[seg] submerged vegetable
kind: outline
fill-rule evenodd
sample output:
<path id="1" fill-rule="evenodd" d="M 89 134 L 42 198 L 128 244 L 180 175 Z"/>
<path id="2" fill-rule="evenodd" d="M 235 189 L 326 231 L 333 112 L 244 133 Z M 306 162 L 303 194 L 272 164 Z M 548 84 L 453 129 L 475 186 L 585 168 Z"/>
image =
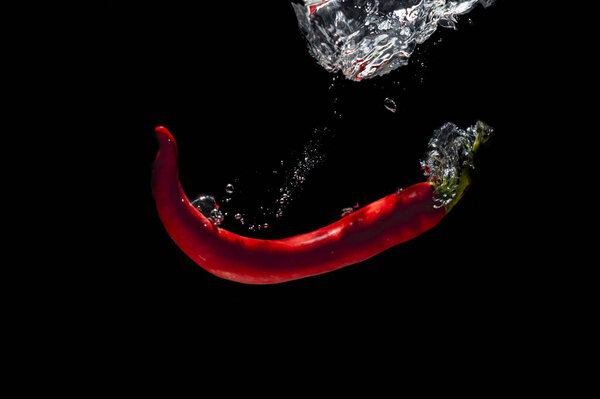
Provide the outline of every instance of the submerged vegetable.
<path id="1" fill-rule="evenodd" d="M 491 129 L 479 121 L 476 126 L 466 130 L 472 133 L 458 140 L 461 150 L 452 161 L 445 164 L 439 148 L 430 150 L 429 156 L 433 158 L 434 165 L 423 167 L 430 176 L 429 181 L 417 184 L 378 200 L 329 225 L 311 232 L 279 240 L 254 239 L 238 235 L 221 228 L 204 215 L 196 206 L 192 205 L 182 189 L 179 181 L 177 162 L 177 146 L 173 137 L 165 127 L 156 127 L 160 147 L 153 170 L 153 192 L 160 219 L 173 240 L 189 257 L 206 270 L 222 278 L 249 284 L 270 284 L 288 281 L 329 272 L 367 259 L 391 247 L 416 237 L 435 226 L 459 200 L 470 183 L 468 170 L 472 165 L 472 156 L 481 142 L 486 141 Z M 438 135 L 436 142 L 429 145 L 441 143 L 443 135 Z M 446 148 L 450 152 L 456 149 Z"/>

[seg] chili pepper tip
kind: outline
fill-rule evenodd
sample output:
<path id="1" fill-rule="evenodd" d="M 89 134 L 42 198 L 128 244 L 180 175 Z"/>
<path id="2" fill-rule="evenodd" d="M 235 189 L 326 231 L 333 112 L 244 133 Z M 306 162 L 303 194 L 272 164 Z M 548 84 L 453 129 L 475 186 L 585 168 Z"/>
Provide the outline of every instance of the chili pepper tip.
<path id="1" fill-rule="evenodd" d="M 167 128 L 163 126 L 158 126 L 155 128 L 155 132 L 158 134 L 170 134 Z"/>
<path id="2" fill-rule="evenodd" d="M 166 127 L 162 126 L 158 126 L 155 128 L 155 132 L 159 141 L 164 140 L 174 143 L 174 139 L 172 135 Z"/>

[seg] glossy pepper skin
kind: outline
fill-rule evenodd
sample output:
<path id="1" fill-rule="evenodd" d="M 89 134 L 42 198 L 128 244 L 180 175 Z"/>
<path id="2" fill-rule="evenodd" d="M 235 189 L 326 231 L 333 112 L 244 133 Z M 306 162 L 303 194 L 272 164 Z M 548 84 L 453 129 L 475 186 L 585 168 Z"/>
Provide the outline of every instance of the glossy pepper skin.
<path id="1" fill-rule="evenodd" d="M 289 281 L 328 272 L 363 261 L 391 247 L 416 237 L 435 226 L 446 214 L 445 208 L 434 207 L 434 188 L 427 182 L 413 185 L 396 194 L 386 196 L 329 225 L 312 232 L 278 240 L 269 240 L 249 238 L 232 233 L 215 225 L 190 203 L 179 183 L 177 160 L 177 145 L 173 137 L 165 127 L 156 127 L 160 147 L 153 170 L 153 192 L 159 216 L 168 233 L 178 246 L 201 267 L 219 277 L 247 284 L 271 284 Z"/>

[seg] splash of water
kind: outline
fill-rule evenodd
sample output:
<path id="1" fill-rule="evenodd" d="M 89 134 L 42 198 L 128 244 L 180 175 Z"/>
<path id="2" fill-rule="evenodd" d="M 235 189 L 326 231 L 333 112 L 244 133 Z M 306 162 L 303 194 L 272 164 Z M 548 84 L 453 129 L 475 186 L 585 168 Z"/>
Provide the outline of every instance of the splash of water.
<path id="1" fill-rule="evenodd" d="M 480 144 L 488 140 L 494 129 L 480 121 L 474 125 L 462 130 L 451 122 L 446 123 L 434 132 L 428 143 L 428 151 L 420 164 L 429 181 L 433 182 L 435 187 L 435 197 L 436 207 L 448 206 L 460 193 L 461 176 L 470 168 L 474 168 L 473 157 Z"/>
<path id="2" fill-rule="evenodd" d="M 388 73 L 407 63 L 416 46 L 429 38 L 439 26 L 455 28 L 456 16 L 467 13 L 478 4 L 488 7 L 496 0 L 304 0 L 304 5 L 292 4 L 298 20 L 299 27 L 307 41 L 310 54 L 328 71 L 333 73 L 341 71 L 346 78 L 356 81 Z"/>

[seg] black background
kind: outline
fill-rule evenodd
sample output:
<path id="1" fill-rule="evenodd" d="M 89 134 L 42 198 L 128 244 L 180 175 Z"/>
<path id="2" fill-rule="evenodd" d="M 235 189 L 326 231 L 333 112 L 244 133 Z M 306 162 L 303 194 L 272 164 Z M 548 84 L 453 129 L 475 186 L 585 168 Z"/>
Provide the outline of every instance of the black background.
<path id="1" fill-rule="evenodd" d="M 551 311 L 564 290 L 548 287 L 558 272 L 541 260 L 539 233 L 552 230 L 544 200 L 533 181 L 539 181 L 535 165 L 541 156 L 536 105 L 546 99 L 534 61 L 541 41 L 527 25 L 528 15 L 513 2 L 502 1 L 490 8 L 479 7 L 459 19 L 458 30 L 439 29 L 413 56 L 409 65 L 384 76 L 358 83 L 343 80 L 325 71 L 308 54 L 289 1 L 275 1 L 265 7 L 242 2 L 226 13 L 218 3 L 203 4 L 202 8 L 164 4 L 136 9 L 117 9 L 99 44 L 112 57 L 99 61 L 106 72 L 100 78 L 111 98 L 101 122 L 118 126 L 127 151 L 125 172 L 114 183 L 116 200 L 121 204 L 110 242 L 115 251 L 112 264 L 99 273 L 109 284 L 97 300 L 102 310 L 115 320 L 115 326 L 134 326 L 154 339 L 161 334 L 255 334 L 260 337 L 280 337 L 294 331 L 316 340 L 329 339 L 330 326 L 344 326 L 345 332 L 366 328 L 390 345 L 401 332 L 435 341 L 455 335 L 474 341 L 492 339 L 488 333 L 503 335 L 500 347 L 525 326 Z M 153 129 L 160 124 L 170 129 L 179 144 L 181 183 L 190 198 L 206 192 L 223 199 L 225 184 L 235 182 L 237 188 L 231 208 L 259 217 L 256 206 L 276 198 L 267 190 L 280 160 L 293 160 L 313 136 L 314 128 L 329 128 L 322 151 L 327 157 L 324 164 L 314 169 L 281 220 L 269 219 L 268 231 L 250 232 L 231 220 L 231 212 L 223 227 L 252 237 L 277 238 L 305 232 L 337 220 L 341 209 L 357 202 L 364 205 L 407 185 L 424 180 L 418 164 L 433 130 L 449 120 L 465 128 L 480 119 L 495 127 L 495 135 L 478 160 L 473 187 L 447 217 L 431 231 L 359 264 L 319 276 L 271 286 L 250 286 L 217 278 L 196 265 L 171 240 L 158 219 L 151 192 L 151 169 L 158 147 Z M 544 258 L 559 258 L 562 247 L 544 244 Z M 399 110 L 394 114 L 384 109 L 384 98 L 394 98 Z"/>
<path id="2" fill-rule="evenodd" d="M 4 267 L 6 345 L 10 372 L 22 379 L 19 389 L 108 391 L 173 390 L 189 381 L 198 393 L 220 376 L 219 392 L 238 387 L 263 393 L 278 381 L 288 393 L 316 381 L 325 382 L 340 368 L 356 372 L 333 382 L 354 390 L 372 370 L 378 384 L 396 392 L 420 389 L 508 391 L 553 388 L 565 381 L 565 367 L 585 379 L 573 355 L 590 353 L 585 337 L 597 311 L 593 306 L 595 256 L 593 171 L 595 123 L 577 126 L 595 105 L 592 79 L 582 74 L 595 46 L 580 51 L 574 45 L 585 38 L 579 17 L 587 10 L 548 6 L 546 2 L 498 0 L 490 9 L 479 7 L 459 19 L 458 30 L 440 29 L 413 54 L 410 64 L 387 75 L 356 84 L 326 72 L 308 54 L 289 1 L 273 0 L 262 2 L 164 2 L 157 4 L 24 5 L 18 12 L 6 12 L 6 80 L 4 197 L 22 208 L 5 207 L 7 239 Z M 236 191 L 223 227 L 253 237 L 276 238 L 305 232 L 338 220 L 342 207 L 367 204 L 397 189 L 425 180 L 418 166 L 432 131 L 449 120 L 465 128 L 481 118 L 497 130 L 476 161 L 475 182 L 460 203 L 433 230 L 361 263 L 331 273 L 272 286 L 245 285 L 214 277 L 190 260 L 168 236 L 157 215 L 151 189 L 152 165 L 158 149 L 154 127 L 166 125 L 179 143 L 181 181 L 189 197 L 210 192 L 222 200 L 226 183 L 235 183 Z M 281 220 L 269 219 L 270 229 L 250 233 L 230 218 L 237 211 L 260 218 L 257 207 L 273 200 L 280 183 L 271 171 L 296 158 L 318 130 L 328 128 L 321 150 L 327 161 L 314 169 Z M 394 98 L 399 111 L 392 113 L 383 107 L 385 97 Z"/>

